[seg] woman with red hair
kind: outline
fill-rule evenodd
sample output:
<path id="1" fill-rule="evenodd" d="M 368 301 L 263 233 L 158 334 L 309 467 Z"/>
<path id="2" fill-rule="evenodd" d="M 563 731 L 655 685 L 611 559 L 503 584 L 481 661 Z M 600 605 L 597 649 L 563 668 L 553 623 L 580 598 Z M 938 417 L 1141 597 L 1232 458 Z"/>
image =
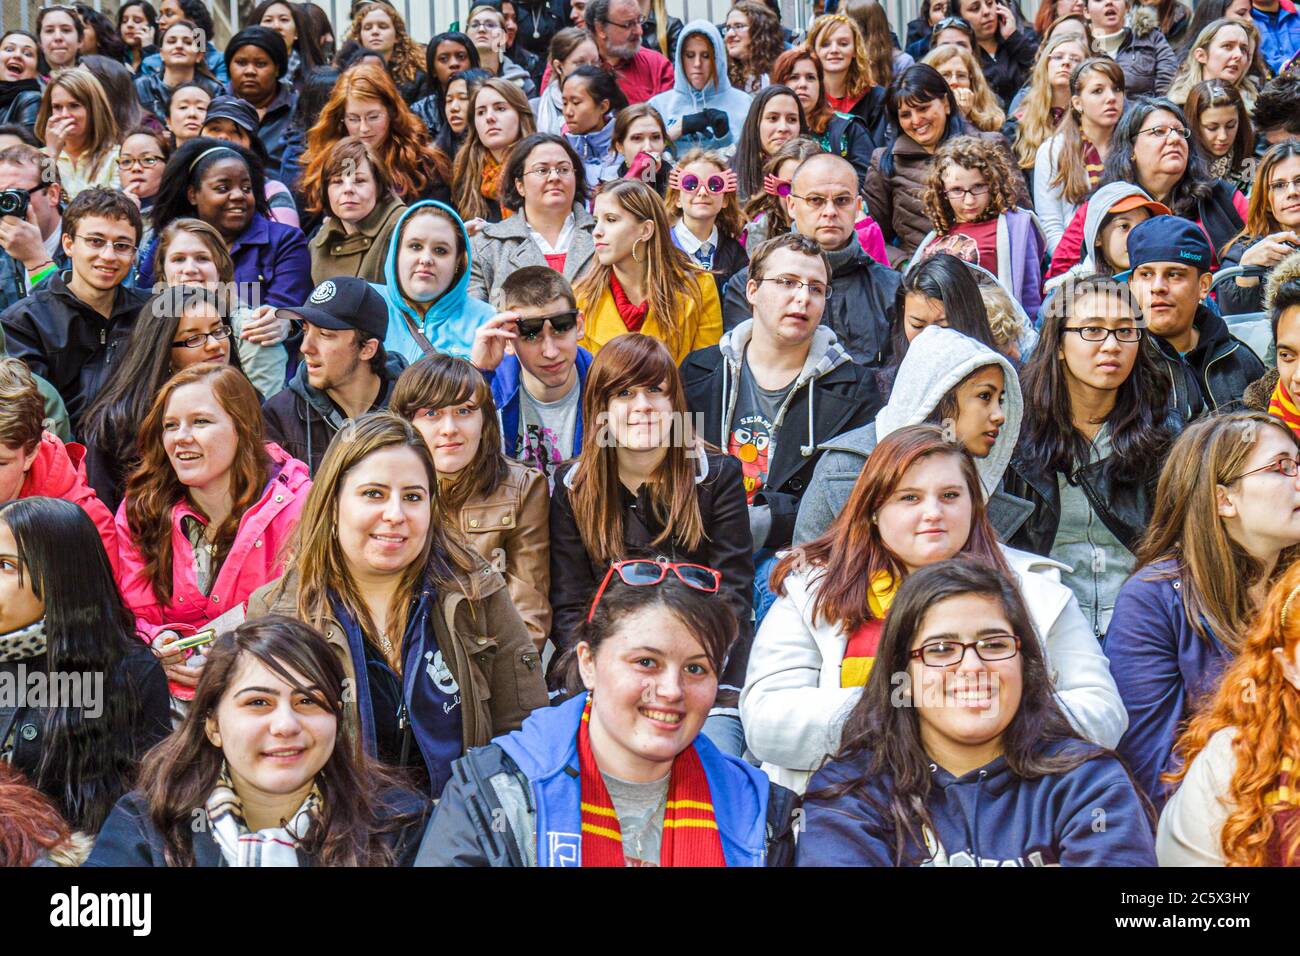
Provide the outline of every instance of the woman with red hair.
<path id="1" fill-rule="evenodd" d="M 433 146 L 427 129 L 406 104 L 387 71 L 373 63 L 361 63 L 346 71 L 339 79 L 317 122 L 309 130 L 300 189 L 305 196 L 322 196 L 326 190 L 326 168 L 332 147 L 344 137 L 355 136 L 377 154 L 389 172 L 395 192 L 407 205 L 426 198 L 447 201 L 450 197 L 451 166 L 448 157 Z"/>
<path id="2" fill-rule="evenodd" d="M 1300 757 L 1300 564 L 1293 564 L 1273 587 L 1233 664 L 1227 669 L 1209 705 L 1194 719 L 1175 747 L 1183 762 L 1181 768 L 1164 779 L 1181 785 L 1162 812 L 1157 833 L 1157 857 L 1160 866 L 1296 866 L 1300 861 L 1300 819 L 1294 789 L 1296 760 Z"/>

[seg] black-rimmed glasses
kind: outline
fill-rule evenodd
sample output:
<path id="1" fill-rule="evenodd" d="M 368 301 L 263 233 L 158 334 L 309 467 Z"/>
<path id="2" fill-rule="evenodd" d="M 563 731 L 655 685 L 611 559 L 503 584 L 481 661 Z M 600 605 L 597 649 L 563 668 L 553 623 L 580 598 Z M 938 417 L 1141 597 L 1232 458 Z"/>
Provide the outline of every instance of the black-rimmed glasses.
<path id="1" fill-rule="evenodd" d="M 202 347 L 210 337 L 213 341 L 222 341 L 232 336 L 233 330 L 231 326 L 223 324 L 215 330 L 204 333 L 197 333 L 180 340 L 172 341 L 172 347 L 197 348 Z"/>
<path id="2" fill-rule="evenodd" d="M 1109 329 L 1099 326 L 1087 326 L 1085 327 L 1063 327 L 1062 332 L 1070 332 L 1078 334 L 1083 341 L 1094 343 L 1104 342 L 1107 338 L 1113 335 L 1119 343 L 1132 344 L 1139 342 L 1145 331 L 1139 327 L 1124 327 L 1117 329 Z"/>

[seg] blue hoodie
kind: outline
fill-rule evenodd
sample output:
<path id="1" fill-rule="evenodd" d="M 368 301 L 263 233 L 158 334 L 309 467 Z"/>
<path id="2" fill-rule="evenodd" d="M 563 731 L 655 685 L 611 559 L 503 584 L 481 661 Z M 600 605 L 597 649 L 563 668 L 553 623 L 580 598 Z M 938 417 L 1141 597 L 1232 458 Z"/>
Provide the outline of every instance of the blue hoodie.
<path id="1" fill-rule="evenodd" d="M 1139 569 L 1120 587 L 1103 648 L 1128 715 L 1128 727 L 1116 750 L 1159 811 L 1169 795 L 1169 788 L 1158 779 L 1179 764 L 1172 751 L 1188 717 L 1206 697 L 1213 694 L 1232 653 L 1221 644 L 1202 615 L 1199 623 L 1212 638 L 1207 642 L 1189 623 L 1174 560 L 1167 560 Z"/>
<path id="2" fill-rule="evenodd" d="M 520 418 L 521 367 L 518 358 L 513 355 L 506 355 L 495 371 L 480 371 L 490 387 L 499 415 L 504 455 L 514 459 L 519 436 Z M 574 362 L 578 372 L 580 396 L 585 387 L 588 371 L 593 359 L 589 351 L 579 345 Z M 581 447 L 583 434 L 582 404 L 579 399 L 573 445 L 575 455 Z"/>
<path id="3" fill-rule="evenodd" d="M 589 134 L 577 134 L 566 131 L 565 136 L 583 163 L 586 174 L 586 180 L 589 185 L 599 183 L 602 169 L 614 161 L 612 146 L 614 127 L 617 119 L 611 118 L 604 127 Z"/>
<path id="4" fill-rule="evenodd" d="M 668 126 L 679 124 L 684 116 L 710 109 L 719 109 L 728 114 L 729 130 L 726 136 L 716 139 L 707 132 L 683 136 L 677 139 L 673 152 L 679 157 L 692 148 L 715 150 L 734 150 L 749 111 L 752 97 L 743 91 L 733 88 L 727 76 L 727 58 L 720 32 L 711 22 L 702 19 L 689 22 L 682 31 L 676 48 L 674 88 L 652 96 L 648 103 L 658 110 Z M 693 89 L 687 79 L 682 60 L 687 38 L 697 33 L 705 35 L 713 46 L 716 79 L 700 91 Z"/>
<path id="5" fill-rule="evenodd" d="M 538 866 L 581 866 L 580 776 L 577 743 L 579 722 L 587 700 L 586 692 L 556 707 L 535 709 L 519 730 L 494 740 L 528 778 L 536 812 Z M 728 867 L 765 866 L 767 809 L 770 787 L 767 775 L 738 758 L 720 752 L 702 733 L 693 742 L 706 774 L 726 863 Z"/>
<path id="6" fill-rule="evenodd" d="M 1119 760 L 1107 754 L 1090 760 L 1066 773 L 1025 780 L 1012 773 L 1004 756 L 959 778 L 931 763 L 932 789 L 926 806 L 936 829 L 923 833 L 927 846 L 907 843 L 904 864 L 928 866 L 1155 866 L 1154 833 L 1138 794 Z M 894 834 L 878 807 L 888 806 L 892 795 L 892 776 L 883 773 L 845 795 L 832 800 L 804 799 L 804 829 L 797 847 L 796 866 L 895 866 Z M 864 776 L 873 755 L 862 750 L 847 761 L 832 761 L 811 778 L 808 793 Z M 1052 754 L 1083 744 L 1065 740 L 1049 747 Z"/>
<path id="7" fill-rule="evenodd" d="M 411 364 L 420 359 L 425 352 L 411 333 L 407 322 L 420 326 L 423 333 L 437 352 L 468 359 L 476 330 L 495 313 L 487 303 L 468 297 L 470 242 L 461 218 L 448 206 L 432 199 L 412 204 L 398 220 L 393 232 L 384 268 L 385 284 L 371 284 L 384 297 L 389 309 L 389 324 L 384 346 L 387 351 L 399 353 Z M 467 254 L 466 266 L 453 284 L 430 308 L 423 318 L 408 304 L 401 294 L 396 268 L 398 247 L 406 221 L 417 211 L 425 207 L 435 207 L 448 213 L 460 230 Z"/>

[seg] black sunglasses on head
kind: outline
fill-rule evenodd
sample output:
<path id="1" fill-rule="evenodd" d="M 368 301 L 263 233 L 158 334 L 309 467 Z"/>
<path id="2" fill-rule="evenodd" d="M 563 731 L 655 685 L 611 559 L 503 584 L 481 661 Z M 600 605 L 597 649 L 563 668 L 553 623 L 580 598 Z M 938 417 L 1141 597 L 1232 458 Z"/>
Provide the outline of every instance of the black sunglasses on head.
<path id="1" fill-rule="evenodd" d="M 574 309 L 551 315 L 532 318 L 517 319 L 516 323 L 519 336 L 525 341 L 534 341 L 541 334 L 544 324 L 549 322 L 554 333 L 558 335 L 564 334 L 570 331 L 576 326 L 578 315 L 578 310 Z"/>

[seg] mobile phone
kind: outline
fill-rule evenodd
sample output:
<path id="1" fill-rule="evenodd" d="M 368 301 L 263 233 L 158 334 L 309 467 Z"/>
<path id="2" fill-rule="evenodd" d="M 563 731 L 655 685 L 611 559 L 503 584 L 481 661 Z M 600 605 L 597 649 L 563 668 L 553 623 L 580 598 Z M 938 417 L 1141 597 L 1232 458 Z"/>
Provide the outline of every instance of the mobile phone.
<path id="1" fill-rule="evenodd" d="M 212 642 L 216 636 L 216 631 L 212 629 L 207 629 L 185 638 L 180 639 L 167 647 L 167 651 L 189 650 Z"/>

